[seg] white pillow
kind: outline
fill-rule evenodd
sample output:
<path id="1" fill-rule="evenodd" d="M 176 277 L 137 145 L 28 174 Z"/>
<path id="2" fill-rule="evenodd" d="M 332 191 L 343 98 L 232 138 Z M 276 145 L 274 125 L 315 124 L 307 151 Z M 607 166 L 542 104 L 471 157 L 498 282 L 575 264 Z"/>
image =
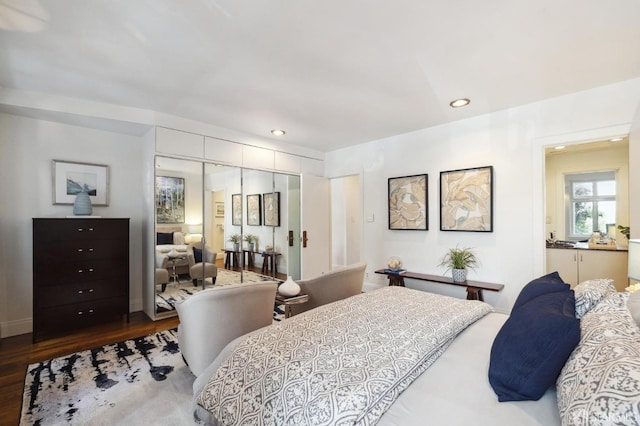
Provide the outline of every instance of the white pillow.
<path id="1" fill-rule="evenodd" d="M 176 245 L 184 245 L 185 243 L 185 237 L 183 233 L 181 232 L 174 232 L 173 235 L 173 244 Z"/>
<path id="2" fill-rule="evenodd" d="M 631 315 L 635 321 L 638 326 L 640 326 L 640 290 L 635 292 L 631 293 L 627 302 L 627 307 Z"/>
<path id="3" fill-rule="evenodd" d="M 558 407 L 563 425 L 590 425 L 637 424 L 640 417 L 640 331 L 627 310 L 626 305 L 628 294 L 617 293 L 604 299 L 581 319 L 581 340 L 566 363 L 556 382 Z"/>
<path id="4" fill-rule="evenodd" d="M 617 293 L 612 279 L 605 278 L 603 279 L 595 279 L 585 281 L 579 284 L 574 288 L 575 298 L 575 316 L 579 319 L 592 309 L 602 300 L 612 294 Z"/>

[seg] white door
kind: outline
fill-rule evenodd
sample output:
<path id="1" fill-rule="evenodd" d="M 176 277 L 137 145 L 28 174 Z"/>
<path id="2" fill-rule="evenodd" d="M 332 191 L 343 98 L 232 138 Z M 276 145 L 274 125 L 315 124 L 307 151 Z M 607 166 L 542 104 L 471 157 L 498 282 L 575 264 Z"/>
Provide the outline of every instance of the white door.
<path id="1" fill-rule="evenodd" d="M 301 277 L 305 279 L 312 278 L 330 270 L 331 233 L 330 229 L 331 217 L 329 179 L 317 176 L 302 174 L 301 179 L 301 227 L 302 231 L 301 266 Z"/>

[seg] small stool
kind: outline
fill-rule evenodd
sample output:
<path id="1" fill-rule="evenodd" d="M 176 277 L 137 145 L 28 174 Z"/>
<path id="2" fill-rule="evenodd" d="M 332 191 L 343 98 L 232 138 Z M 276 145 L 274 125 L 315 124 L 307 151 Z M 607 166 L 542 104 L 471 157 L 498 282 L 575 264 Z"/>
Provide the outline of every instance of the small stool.
<path id="1" fill-rule="evenodd" d="M 261 270 L 263 274 L 267 274 L 271 270 L 276 276 L 278 272 L 277 269 L 277 265 L 276 256 L 279 255 L 274 252 L 263 252 L 262 255 L 263 257 L 262 268 Z"/>

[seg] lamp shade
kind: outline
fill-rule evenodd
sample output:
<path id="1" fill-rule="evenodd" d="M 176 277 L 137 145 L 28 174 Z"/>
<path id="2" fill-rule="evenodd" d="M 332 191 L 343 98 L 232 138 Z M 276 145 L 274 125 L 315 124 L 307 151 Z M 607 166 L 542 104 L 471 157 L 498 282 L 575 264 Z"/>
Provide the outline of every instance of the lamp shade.
<path id="1" fill-rule="evenodd" d="M 628 277 L 632 279 L 640 281 L 640 239 L 630 239 L 628 247 Z"/>

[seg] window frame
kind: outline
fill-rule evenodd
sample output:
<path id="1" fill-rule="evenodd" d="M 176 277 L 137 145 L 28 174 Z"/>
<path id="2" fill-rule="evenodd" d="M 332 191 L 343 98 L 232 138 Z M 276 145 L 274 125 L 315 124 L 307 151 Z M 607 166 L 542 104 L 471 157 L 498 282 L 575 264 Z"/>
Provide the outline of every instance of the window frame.
<path id="1" fill-rule="evenodd" d="M 613 201 L 616 206 L 616 217 L 617 215 L 617 198 L 619 185 L 617 179 L 617 172 L 614 170 L 607 170 L 603 171 L 582 173 L 570 173 L 565 175 L 565 189 L 564 193 L 565 205 L 565 212 L 566 240 L 575 241 L 583 240 L 590 237 L 593 232 L 600 231 L 596 229 L 598 221 L 593 219 L 591 233 L 587 234 L 577 234 L 574 229 L 575 219 L 573 215 L 573 207 L 575 202 L 593 202 L 593 218 L 598 218 L 598 203 L 606 201 L 608 202 Z M 593 195 L 584 197 L 574 197 L 573 192 L 573 183 L 593 182 Z M 606 181 L 615 181 L 615 195 L 597 195 L 597 182 L 603 182 Z M 608 230 L 601 230 L 605 232 Z"/>

